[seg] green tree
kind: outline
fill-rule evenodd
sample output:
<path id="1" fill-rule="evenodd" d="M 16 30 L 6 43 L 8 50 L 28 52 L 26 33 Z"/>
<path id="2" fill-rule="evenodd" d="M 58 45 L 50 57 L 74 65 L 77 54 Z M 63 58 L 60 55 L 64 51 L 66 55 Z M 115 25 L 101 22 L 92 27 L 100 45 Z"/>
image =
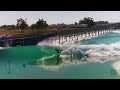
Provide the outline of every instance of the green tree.
<path id="1" fill-rule="evenodd" d="M 95 24 L 94 19 L 90 17 L 85 17 L 82 21 L 78 21 L 83 23 L 80 24 L 87 24 L 89 28 L 94 26 Z"/>
<path id="2" fill-rule="evenodd" d="M 27 19 L 23 20 L 25 19 L 19 18 L 21 19 L 17 19 L 17 27 L 23 30 L 27 28 L 28 26 L 27 21 L 26 23 Z"/>
<path id="3" fill-rule="evenodd" d="M 32 30 L 33 33 L 33 31 L 36 27 L 36 24 L 33 24 L 30 26 Z"/>
<path id="4" fill-rule="evenodd" d="M 36 28 L 36 24 L 32 24 L 31 27 L 32 31 L 33 30 Z"/>
<path id="5" fill-rule="evenodd" d="M 37 28 L 35 29 L 46 29 L 48 25 L 47 22 L 42 19 L 39 19 L 36 23 L 35 27 Z"/>

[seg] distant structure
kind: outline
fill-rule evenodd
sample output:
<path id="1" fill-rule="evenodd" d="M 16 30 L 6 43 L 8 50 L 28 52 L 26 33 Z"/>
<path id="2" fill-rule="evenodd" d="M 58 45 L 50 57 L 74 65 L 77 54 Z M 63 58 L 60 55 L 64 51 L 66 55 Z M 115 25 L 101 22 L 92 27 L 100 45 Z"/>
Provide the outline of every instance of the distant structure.
<path id="1" fill-rule="evenodd" d="M 115 22 L 117 23 L 111 23 L 111 25 L 113 28 L 120 29 L 120 22 Z"/>
<path id="2" fill-rule="evenodd" d="M 70 30 L 71 29 L 74 29 L 85 28 L 87 27 L 87 24 L 79 24 L 75 25 L 69 25 Z"/>
<path id="3" fill-rule="evenodd" d="M 80 23 L 75 22 L 75 24 L 73 24 L 69 25 L 70 30 L 71 29 L 74 29 L 85 28 L 89 25 L 85 24 L 85 22 L 81 20 L 81 21 L 78 22 Z"/>
<path id="4" fill-rule="evenodd" d="M 63 23 L 59 24 L 60 23 L 56 24 L 49 25 L 49 27 L 47 28 L 52 29 L 60 30 L 63 29 L 61 30 L 68 28 L 68 25 L 67 25 Z"/>
<path id="5" fill-rule="evenodd" d="M 4 25 L 0 27 L 0 29 L 16 29 L 16 26 L 14 25 Z"/>
<path id="6" fill-rule="evenodd" d="M 107 21 L 96 21 L 95 23 L 95 27 L 102 28 L 103 27 L 107 27 L 108 28 L 112 26 L 112 24 L 111 24 Z"/>
<path id="7" fill-rule="evenodd" d="M 120 27 L 120 22 L 112 23 L 107 22 L 109 21 L 97 21 L 96 23 L 95 21 L 95 26 L 98 27 L 103 27 L 112 28 L 119 29 Z"/>
<path id="8" fill-rule="evenodd" d="M 109 22 L 107 21 L 99 21 L 95 22 L 95 24 L 109 24 Z"/>

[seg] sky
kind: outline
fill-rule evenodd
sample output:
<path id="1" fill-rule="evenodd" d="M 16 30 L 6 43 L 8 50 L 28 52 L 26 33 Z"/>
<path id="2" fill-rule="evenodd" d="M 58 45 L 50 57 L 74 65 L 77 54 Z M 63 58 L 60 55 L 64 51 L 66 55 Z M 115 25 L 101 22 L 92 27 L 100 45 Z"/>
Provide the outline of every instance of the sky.
<path id="1" fill-rule="evenodd" d="M 18 19 L 20 18 L 27 19 L 28 24 L 30 25 L 36 22 L 39 18 L 42 19 L 42 18 L 47 21 L 48 24 L 56 24 L 60 23 L 71 24 L 77 22 L 85 17 L 91 17 L 95 20 L 93 21 L 103 21 L 116 22 L 120 22 L 120 11 L 0 11 L 0 26 L 5 25 L 10 25 L 15 24 L 16 26 L 17 20 Z"/>

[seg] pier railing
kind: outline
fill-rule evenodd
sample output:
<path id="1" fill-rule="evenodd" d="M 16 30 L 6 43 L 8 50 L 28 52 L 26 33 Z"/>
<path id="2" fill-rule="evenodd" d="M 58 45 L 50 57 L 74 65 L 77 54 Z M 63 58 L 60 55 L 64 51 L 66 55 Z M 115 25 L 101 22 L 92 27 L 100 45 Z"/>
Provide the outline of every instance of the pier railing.
<path id="1" fill-rule="evenodd" d="M 119 28 L 83 28 L 79 29 L 72 29 L 67 31 L 67 30 L 63 32 L 62 31 L 60 32 L 59 33 L 57 37 L 56 39 L 55 37 L 56 42 L 60 44 L 62 44 L 66 42 L 70 42 L 74 40 L 76 40 L 76 41 L 83 38 L 87 38 L 92 37 L 98 35 L 102 35 L 106 33 L 118 30 L 120 30 Z"/>

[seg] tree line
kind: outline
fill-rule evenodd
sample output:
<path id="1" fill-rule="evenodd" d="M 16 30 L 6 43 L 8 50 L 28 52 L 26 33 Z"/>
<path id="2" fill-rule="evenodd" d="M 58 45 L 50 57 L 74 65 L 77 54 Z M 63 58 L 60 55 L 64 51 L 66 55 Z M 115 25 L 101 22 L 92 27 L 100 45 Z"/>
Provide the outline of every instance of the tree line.
<path id="1" fill-rule="evenodd" d="M 31 28 L 32 30 L 37 29 L 41 30 L 39 29 L 45 29 L 49 26 L 48 25 L 46 21 L 42 19 L 37 19 L 39 20 L 35 22 L 37 23 L 31 24 L 33 25 L 28 26 L 27 19 L 25 19 L 19 18 L 21 19 L 17 19 L 17 24 L 15 25 L 4 25 L 0 28 L 5 29 L 19 29 L 24 30 L 28 28 Z M 79 24 L 86 24 L 88 28 L 89 27 L 90 28 L 95 26 L 95 23 L 93 18 L 89 17 L 84 17 L 84 19 L 79 21 Z M 77 25 L 77 22 L 75 22 L 75 25 Z"/>
<path id="2" fill-rule="evenodd" d="M 19 18 L 21 19 L 17 19 L 17 24 L 15 25 L 5 25 L 1 26 L 1 28 L 5 29 L 3 28 L 12 29 L 19 29 L 23 30 L 29 28 L 33 29 L 31 30 L 38 29 L 45 29 L 49 26 L 48 25 L 46 21 L 42 19 L 38 19 L 38 21 L 30 26 L 28 26 L 27 19 L 25 19 Z"/>
<path id="3" fill-rule="evenodd" d="M 86 24 L 88 28 L 94 27 L 95 25 L 94 19 L 90 17 L 84 17 L 84 19 L 79 21 L 79 24 Z M 75 24 L 76 25 L 78 25 L 76 21 Z"/>
<path id="4" fill-rule="evenodd" d="M 49 26 L 48 25 L 46 21 L 42 19 L 38 19 L 38 21 L 34 24 L 33 24 L 30 26 L 32 30 L 37 29 L 45 29 Z M 23 20 L 25 19 L 19 18 L 21 19 L 17 19 L 17 27 L 23 30 L 24 28 L 25 30 L 28 26 L 27 21 L 26 23 L 27 19 Z"/>

